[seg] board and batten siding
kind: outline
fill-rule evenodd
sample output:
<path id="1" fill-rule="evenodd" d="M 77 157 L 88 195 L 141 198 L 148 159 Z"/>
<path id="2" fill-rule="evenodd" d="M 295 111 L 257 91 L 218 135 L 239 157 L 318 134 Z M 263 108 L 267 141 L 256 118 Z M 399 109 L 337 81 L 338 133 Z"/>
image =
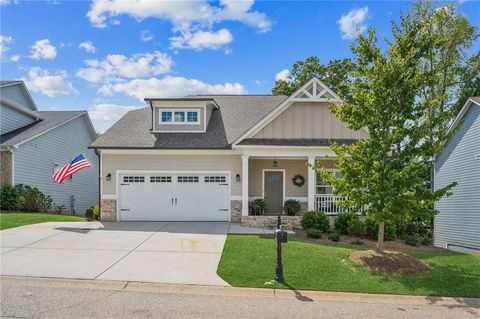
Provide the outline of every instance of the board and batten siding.
<path id="1" fill-rule="evenodd" d="M 74 206 L 76 214 L 81 215 L 85 214 L 86 209 L 98 203 L 98 158 L 94 151 L 86 148 L 94 139 L 88 128 L 83 115 L 19 146 L 14 152 L 14 184 L 23 184 L 36 187 L 44 193 L 52 197 L 56 206 L 64 205 L 68 212 L 70 212 L 71 202 L 71 195 L 75 198 Z M 69 162 L 82 152 L 92 166 L 76 173 L 71 180 L 67 180 L 62 184 L 55 183 L 52 178 L 55 163 L 62 166 Z"/>
<path id="2" fill-rule="evenodd" d="M 205 170 L 231 171 L 231 195 L 237 196 L 241 194 L 241 182 L 236 182 L 236 174 L 242 174 L 241 159 L 240 155 L 158 155 L 154 154 L 146 155 L 102 154 L 102 195 L 116 195 L 116 174 L 117 170 Z M 104 178 L 107 174 L 111 174 L 111 180 L 107 182 Z"/>
<path id="3" fill-rule="evenodd" d="M 2 98 L 4 97 L 17 103 L 21 105 L 30 110 L 36 111 L 36 109 L 29 98 L 25 95 L 28 94 L 21 88 L 21 84 L 17 84 L 15 85 L 11 85 L 4 87 L 0 88 L 0 95 Z"/>
<path id="4" fill-rule="evenodd" d="M 17 111 L 5 105 L 1 104 L 0 107 L 0 135 L 4 134 L 17 129 L 25 126 L 34 122 L 36 120 L 32 117 L 23 113 Z"/>
<path id="5" fill-rule="evenodd" d="M 454 249 L 458 247 L 480 250 L 480 159 L 475 159 L 480 153 L 480 106 L 473 104 L 464 115 L 463 122 L 458 130 L 452 137 L 443 153 L 437 157 L 435 165 L 435 188 L 438 189 L 448 185 L 453 182 L 459 183 L 452 191 L 453 195 L 447 198 L 442 198 L 435 206 L 440 213 L 434 219 L 434 245 Z"/>
<path id="6" fill-rule="evenodd" d="M 361 139 L 368 138 L 368 133 L 364 130 L 355 131 L 347 128 L 346 124 L 337 118 L 328 108 L 328 103 L 295 102 L 266 126 L 253 136 L 253 138 L 264 139 Z"/>

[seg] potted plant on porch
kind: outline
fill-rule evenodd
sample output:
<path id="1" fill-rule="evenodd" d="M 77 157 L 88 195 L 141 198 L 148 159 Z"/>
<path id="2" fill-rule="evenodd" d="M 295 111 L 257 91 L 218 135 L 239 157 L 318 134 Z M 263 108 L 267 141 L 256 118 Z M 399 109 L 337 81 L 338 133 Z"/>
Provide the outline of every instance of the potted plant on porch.
<path id="1" fill-rule="evenodd" d="M 262 198 L 258 198 L 250 202 L 250 215 L 262 215 L 265 211 L 267 207 L 267 205 L 266 201 Z"/>
<path id="2" fill-rule="evenodd" d="M 301 208 L 300 202 L 297 200 L 293 199 L 289 199 L 285 201 L 283 209 L 289 216 L 293 216 L 299 212 Z"/>

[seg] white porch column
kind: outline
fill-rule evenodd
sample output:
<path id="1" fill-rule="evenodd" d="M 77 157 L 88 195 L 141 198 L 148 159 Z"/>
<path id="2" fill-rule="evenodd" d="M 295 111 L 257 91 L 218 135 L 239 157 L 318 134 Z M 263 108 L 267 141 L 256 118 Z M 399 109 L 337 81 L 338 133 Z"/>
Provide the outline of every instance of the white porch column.
<path id="1" fill-rule="evenodd" d="M 316 185 L 316 172 L 308 166 L 308 177 L 307 181 L 308 193 L 308 210 L 315 210 L 315 197 L 316 189 L 315 191 Z M 308 158 L 308 164 L 311 165 L 315 165 L 315 156 L 311 154 Z"/>
<path id="2" fill-rule="evenodd" d="M 249 192 L 248 188 L 249 178 L 249 159 L 250 155 L 242 155 L 242 177 L 241 175 L 242 181 L 242 216 L 248 216 Z"/>

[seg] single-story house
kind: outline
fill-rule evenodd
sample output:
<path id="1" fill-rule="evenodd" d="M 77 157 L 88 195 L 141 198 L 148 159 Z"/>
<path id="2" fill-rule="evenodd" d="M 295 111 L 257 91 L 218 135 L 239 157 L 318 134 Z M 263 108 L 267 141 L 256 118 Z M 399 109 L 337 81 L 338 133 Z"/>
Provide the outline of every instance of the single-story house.
<path id="1" fill-rule="evenodd" d="M 330 214 L 338 214 L 343 209 L 335 204 L 340 198 L 332 194 L 332 187 L 317 179 L 316 173 L 306 165 L 320 162 L 335 172 L 335 155 L 330 146 L 332 142 L 349 144 L 369 136 L 366 130 L 352 131 L 329 110 L 329 104 L 342 102 L 337 94 L 318 79 L 314 78 L 290 96 L 254 95 L 199 95 L 182 98 L 144 98 L 149 107 L 129 112 L 89 146 L 100 154 L 101 198 L 101 216 L 103 221 L 230 221 L 252 226 L 267 226 L 275 222 L 275 215 L 282 211 L 285 200 L 295 199 L 301 202 L 302 211 L 318 209 Z M 267 201 L 266 213 L 260 216 L 251 216 L 249 201 L 261 197 Z M 288 227 L 299 222 L 299 216 L 283 218 Z"/>
<path id="2" fill-rule="evenodd" d="M 1 184 L 22 184 L 35 187 L 45 194 L 51 196 L 56 207 L 70 213 L 85 215 L 86 209 L 98 203 L 98 158 L 88 146 L 97 137 L 87 111 L 39 111 L 36 105 L 23 81 L 0 81 L 0 159 L 1 163 L 0 180 Z M 72 160 L 82 152 L 93 167 L 78 172 L 73 177 L 62 184 L 55 183 L 52 176 L 58 169 Z"/>
<path id="3" fill-rule="evenodd" d="M 441 188 L 454 182 L 459 184 L 452 190 L 453 196 L 442 198 L 435 206 L 439 213 L 434 220 L 434 245 L 453 250 L 480 250 L 480 97 L 472 97 L 465 104 L 451 125 L 450 130 L 457 129 L 448 142 L 445 149 L 436 159 L 434 181 L 435 188 Z"/>

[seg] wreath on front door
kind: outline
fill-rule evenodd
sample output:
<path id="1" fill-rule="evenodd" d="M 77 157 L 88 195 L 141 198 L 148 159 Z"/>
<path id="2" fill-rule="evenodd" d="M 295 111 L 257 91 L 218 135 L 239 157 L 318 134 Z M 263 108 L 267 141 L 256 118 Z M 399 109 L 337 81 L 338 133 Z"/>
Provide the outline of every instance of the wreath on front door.
<path id="1" fill-rule="evenodd" d="M 303 186 L 305 182 L 305 178 L 303 176 L 296 174 L 298 175 L 295 175 L 292 179 L 294 185 L 299 187 Z"/>

